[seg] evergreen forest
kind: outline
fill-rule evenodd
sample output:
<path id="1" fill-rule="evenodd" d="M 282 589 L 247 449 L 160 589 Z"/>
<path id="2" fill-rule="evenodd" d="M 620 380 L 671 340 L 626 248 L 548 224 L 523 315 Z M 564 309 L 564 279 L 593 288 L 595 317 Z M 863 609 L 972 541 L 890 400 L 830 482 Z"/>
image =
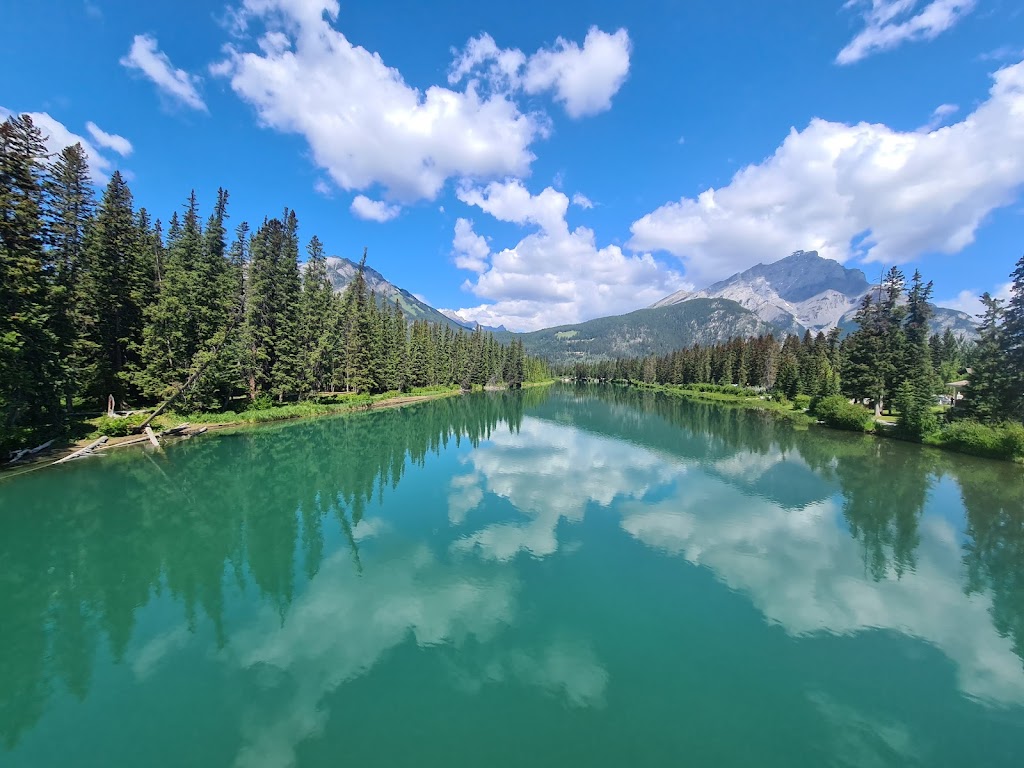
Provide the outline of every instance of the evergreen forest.
<path id="1" fill-rule="evenodd" d="M 252 228 L 244 221 L 228 232 L 228 192 L 219 189 L 213 209 L 204 218 L 194 191 L 165 224 L 143 207 L 136 208 L 126 179 L 115 170 L 98 199 L 90 179 L 87 155 L 78 143 L 50 157 L 41 132 L 28 116 L 12 116 L 0 125 L 0 450 L 21 447 L 66 433 L 75 415 L 101 413 L 112 397 L 118 410 L 151 406 L 176 397 L 175 407 L 187 411 L 241 410 L 349 393 L 404 392 L 416 387 L 504 384 L 512 388 L 549 375 L 541 361 L 526 357 L 521 342 L 498 344 L 490 334 L 407 320 L 398 306 L 384 303 L 368 289 L 361 270 L 341 294 L 335 293 L 328 278 L 324 245 L 315 235 L 301 248 L 297 214 L 290 208 Z"/>

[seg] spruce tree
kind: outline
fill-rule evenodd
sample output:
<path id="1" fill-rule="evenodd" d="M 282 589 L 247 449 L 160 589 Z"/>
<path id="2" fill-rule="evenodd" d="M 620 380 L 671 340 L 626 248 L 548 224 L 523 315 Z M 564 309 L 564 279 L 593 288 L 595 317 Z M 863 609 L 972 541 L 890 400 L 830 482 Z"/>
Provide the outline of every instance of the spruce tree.
<path id="1" fill-rule="evenodd" d="M 77 143 L 63 149 L 54 161 L 50 173 L 49 233 L 54 267 L 54 327 L 57 343 L 57 355 L 60 362 L 62 391 L 66 411 L 72 411 L 74 397 L 83 387 L 91 372 L 93 351 L 86 343 L 84 334 L 88 324 L 81 288 L 87 266 L 85 249 L 87 235 L 95 214 L 95 202 L 88 169 L 87 156 L 81 145 Z"/>
<path id="2" fill-rule="evenodd" d="M 333 374 L 335 341 L 333 337 L 335 329 L 333 321 L 335 296 L 328 275 L 323 246 L 319 238 L 313 236 L 307 246 L 307 259 L 303 272 L 299 311 L 301 364 L 300 371 L 301 393 L 305 395 L 330 389 Z"/>
<path id="3" fill-rule="evenodd" d="M 1003 321 L 1004 311 L 1001 300 L 995 298 L 986 292 L 981 297 L 984 310 L 980 317 L 973 369 L 968 378 L 969 383 L 963 393 L 963 400 L 955 406 L 956 415 L 987 423 L 997 422 L 1005 418 L 1007 407 L 1007 372 L 1005 350 L 1007 346 L 1003 337 Z"/>
<path id="4" fill-rule="evenodd" d="M 87 252 L 88 269 L 84 289 L 84 300 L 93 319 L 89 340 L 97 347 L 96 371 L 89 391 L 96 404 L 105 403 L 107 395 L 113 395 L 119 405 L 134 388 L 127 381 L 128 371 L 139 358 L 132 348 L 142 333 L 143 319 L 142 299 L 144 286 L 152 277 L 146 274 L 140 256 L 140 246 L 130 190 L 119 171 L 115 171 L 106 187 L 96 218 L 96 224 L 89 233 Z"/>
<path id="5" fill-rule="evenodd" d="M 0 443 L 12 444 L 22 439 L 20 431 L 26 428 L 57 429 L 61 422 L 60 398 L 64 391 L 59 360 L 60 342 L 55 318 L 59 305 L 55 303 L 55 266 L 45 248 L 44 194 L 47 182 L 45 149 L 42 134 L 28 116 L 12 117 L 0 125 L 0 420 Z"/>
<path id="6" fill-rule="evenodd" d="M 1024 420 L 1024 255 L 1017 262 L 1011 277 L 1010 297 L 1005 309 L 1001 345 L 1005 359 L 1005 386 L 1004 401 L 1006 417 L 1018 422 Z"/>

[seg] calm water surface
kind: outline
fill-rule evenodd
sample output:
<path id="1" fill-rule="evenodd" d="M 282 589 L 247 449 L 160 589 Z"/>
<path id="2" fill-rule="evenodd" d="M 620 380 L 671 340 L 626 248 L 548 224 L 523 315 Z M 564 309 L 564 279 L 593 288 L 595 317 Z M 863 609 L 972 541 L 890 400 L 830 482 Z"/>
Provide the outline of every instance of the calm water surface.
<path id="1" fill-rule="evenodd" d="M 775 424 L 755 414 L 615 389 L 562 389 L 441 400 L 404 409 L 207 436 L 154 453 L 140 449 L 0 482 L 0 764 L 7 766 L 662 766 L 1024 766 L 1024 474 L 1018 467 L 931 452 L 899 443 Z"/>

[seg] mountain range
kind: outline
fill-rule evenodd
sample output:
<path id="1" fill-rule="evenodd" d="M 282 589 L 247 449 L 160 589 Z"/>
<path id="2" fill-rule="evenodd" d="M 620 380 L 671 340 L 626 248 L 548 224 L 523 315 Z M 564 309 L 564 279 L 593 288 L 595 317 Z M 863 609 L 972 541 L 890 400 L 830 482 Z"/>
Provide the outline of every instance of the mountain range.
<path id="1" fill-rule="evenodd" d="M 524 333 L 513 333 L 501 328 L 483 328 L 494 332 L 499 341 L 522 340 L 527 352 L 558 363 L 664 353 L 695 344 L 710 344 L 760 334 L 815 333 L 837 327 L 847 331 L 855 328 L 853 318 L 864 296 L 877 288 L 860 269 L 849 269 L 812 251 L 799 251 L 771 264 L 760 264 L 700 290 L 675 292 L 647 308 L 624 314 Z M 441 313 L 368 267 L 364 269 L 367 283 L 382 301 L 398 301 L 408 318 L 442 323 L 454 328 L 473 328 L 477 326 L 453 312 Z M 932 331 L 942 333 L 948 328 L 957 334 L 974 336 L 976 327 L 970 315 L 956 310 L 933 306 Z M 329 276 L 336 291 L 342 290 L 354 276 L 358 265 L 347 259 L 332 257 L 327 259 Z"/>
<path id="2" fill-rule="evenodd" d="M 797 251 L 787 257 L 767 265 L 760 264 L 701 290 L 693 292 L 679 291 L 655 303 L 653 307 L 664 307 L 700 298 L 719 298 L 733 300 L 780 329 L 795 333 L 826 331 L 834 327 L 849 329 L 863 297 L 878 288 L 878 284 L 870 284 L 862 270 L 845 268 L 838 262 L 820 257 L 816 251 Z M 956 310 L 933 306 L 932 329 L 941 333 L 948 327 L 956 333 L 974 334 L 974 324 L 971 316 Z"/>
<path id="3" fill-rule="evenodd" d="M 467 327 L 464 323 L 460 323 L 448 317 L 416 297 L 410 292 L 391 283 L 375 270 L 368 266 L 364 266 L 364 276 L 368 289 L 375 293 L 379 302 L 392 305 L 397 301 L 406 317 L 410 321 L 422 320 L 449 326 L 455 329 Z M 327 273 L 336 294 L 342 292 L 354 278 L 358 269 L 358 264 L 347 258 L 332 256 L 326 258 Z"/>

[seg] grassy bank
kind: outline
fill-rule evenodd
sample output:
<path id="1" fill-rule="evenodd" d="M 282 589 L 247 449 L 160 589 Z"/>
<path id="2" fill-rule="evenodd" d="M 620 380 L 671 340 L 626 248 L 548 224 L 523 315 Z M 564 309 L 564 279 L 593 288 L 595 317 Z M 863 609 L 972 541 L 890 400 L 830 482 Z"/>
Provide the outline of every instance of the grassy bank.
<path id="1" fill-rule="evenodd" d="M 694 400 L 763 411 L 790 420 L 799 425 L 818 424 L 827 428 L 868 433 L 881 437 L 908 440 L 906 436 L 898 434 L 894 423 L 876 423 L 873 414 L 867 409 L 850 403 L 843 398 L 828 398 L 819 405 L 819 412 L 812 414 L 805 409 L 809 404 L 811 398 L 802 398 L 799 402 L 777 401 L 749 389 L 713 385 L 677 386 L 629 382 L 636 388 Z M 955 421 L 941 425 L 939 429 L 917 442 L 953 452 L 1024 464 L 1024 426 L 1017 424 L 989 425 L 966 421 Z M 897 417 L 893 416 L 888 421 L 895 422 Z"/>
<path id="2" fill-rule="evenodd" d="M 815 419 L 799 408 L 795 408 L 792 403 L 776 401 L 765 395 L 749 389 L 711 385 L 696 385 L 691 387 L 671 385 L 650 384 L 641 382 L 629 382 L 630 385 L 642 390 L 660 392 L 670 396 L 699 401 L 766 412 L 776 417 L 790 421 L 799 426 L 805 426 L 815 423 Z"/>
<path id="3" fill-rule="evenodd" d="M 156 418 L 151 424 L 156 432 L 186 422 L 195 425 L 228 426 L 255 424 L 331 415 L 379 407 L 386 407 L 435 398 L 459 394 L 460 387 L 415 387 L 408 392 L 388 392 L 376 395 L 356 394 L 342 394 L 316 401 L 308 401 L 251 408 L 242 411 L 196 412 L 183 412 L 167 411 Z M 102 416 L 86 421 L 94 429 L 85 437 L 90 440 L 103 435 L 115 437 L 132 433 L 149 415 L 142 413 L 125 418 L 110 418 Z"/>

